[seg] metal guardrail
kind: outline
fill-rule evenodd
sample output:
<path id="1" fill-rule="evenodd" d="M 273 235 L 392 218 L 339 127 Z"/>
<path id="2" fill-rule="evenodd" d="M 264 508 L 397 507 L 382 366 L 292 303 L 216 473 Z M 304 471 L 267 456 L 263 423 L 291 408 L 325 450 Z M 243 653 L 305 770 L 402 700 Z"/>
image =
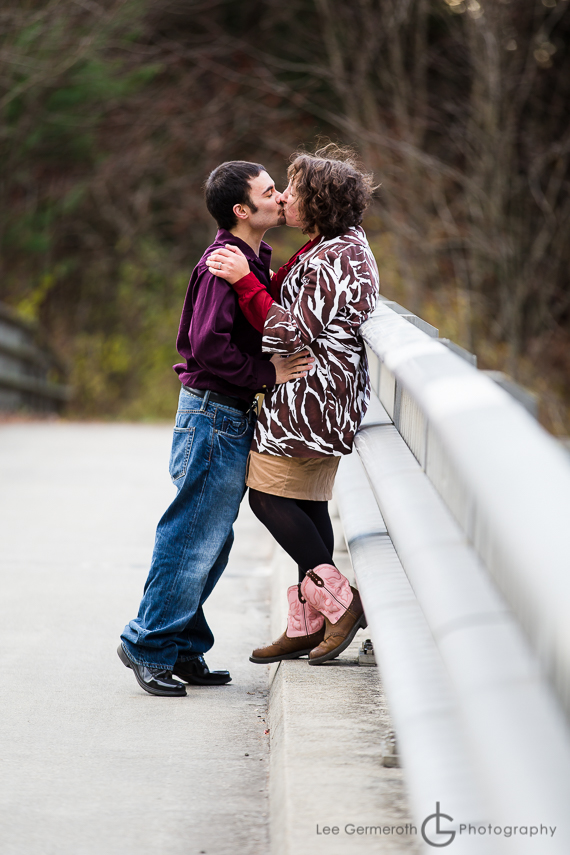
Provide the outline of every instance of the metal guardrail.
<path id="1" fill-rule="evenodd" d="M 71 396 L 70 388 L 59 380 L 64 374 L 63 368 L 49 347 L 40 339 L 37 328 L 19 318 L 13 310 L 0 303 L 0 410 L 10 412 L 25 410 L 41 412 L 58 410 Z"/>
<path id="2" fill-rule="evenodd" d="M 461 357 L 390 307 L 384 300 L 361 330 L 369 349 L 374 401 L 356 438 L 356 454 L 342 461 L 337 482 L 337 500 L 408 776 L 412 808 L 419 827 L 440 803 L 445 829 L 457 832 L 450 852 L 470 852 L 563 853 L 570 852 L 570 742 L 567 716 L 570 712 L 570 460 L 565 452 L 507 392 Z M 500 830 L 514 828 L 557 827 L 553 837 L 537 840 Z M 462 830 L 462 826 L 485 829 L 491 822 L 501 833 Z"/>

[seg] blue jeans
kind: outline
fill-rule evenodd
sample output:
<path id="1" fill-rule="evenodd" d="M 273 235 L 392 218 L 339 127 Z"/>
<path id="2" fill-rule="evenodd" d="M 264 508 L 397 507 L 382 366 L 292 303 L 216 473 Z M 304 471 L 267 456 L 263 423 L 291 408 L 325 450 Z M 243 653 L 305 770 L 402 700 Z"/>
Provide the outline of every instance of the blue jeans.
<path id="1" fill-rule="evenodd" d="M 179 492 L 158 524 L 151 566 L 137 618 L 129 622 L 120 638 L 131 660 L 141 665 L 171 669 L 177 660 L 184 661 L 206 652 L 213 646 L 214 638 L 203 613 L 203 604 L 214 588 L 226 566 L 233 541 L 233 527 L 245 489 L 245 469 L 254 429 L 254 417 L 228 406 L 209 402 L 208 394 L 202 399 L 181 389 L 169 467 L 172 479 Z"/>

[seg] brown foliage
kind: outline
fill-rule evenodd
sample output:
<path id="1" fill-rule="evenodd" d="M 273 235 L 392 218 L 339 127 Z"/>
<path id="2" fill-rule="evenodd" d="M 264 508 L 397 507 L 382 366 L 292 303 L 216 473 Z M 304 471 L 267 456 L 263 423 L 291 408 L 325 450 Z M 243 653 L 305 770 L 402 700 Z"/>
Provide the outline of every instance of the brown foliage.
<path id="1" fill-rule="evenodd" d="M 41 321 L 71 363 L 81 362 L 79 405 L 84 412 L 119 412 L 160 374 L 158 365 L 175 359 L 172 343 L 187 273 L 215 227 L 205 213 L 201 185 L 208 172 L 221 161 L 236 158 L 263 162 L 281 184 L 290 152 L 300 145 L 312 146 L 317 133 L 353 145 L 382 186 L 368 221 L 389 256 L 382 259 L 385 269 L 394 267 L 399 298 L 414 310 L 443 311 L 443 322 L 453 325 L 452 306 L 460 307 L 462 344 L 484 353 L 525 378 L 525 353 L 532 351 L 536 370 L 552 370 L 558 396 L 570 399 L 567 374 L 559 369 L 570 323 L 570 245 L 569 0 L 366 0 L 249 0 L 243 3 L 153 0 L 144 4 L 121 0 L 84 4 L 40 1 L 5 5 L 0 16 L 0 97 L 5 119 L 0 134 L 3 169 L 0 182 L 1 297 Z M 150 359 L 156 337 L 162 343 Z"/>

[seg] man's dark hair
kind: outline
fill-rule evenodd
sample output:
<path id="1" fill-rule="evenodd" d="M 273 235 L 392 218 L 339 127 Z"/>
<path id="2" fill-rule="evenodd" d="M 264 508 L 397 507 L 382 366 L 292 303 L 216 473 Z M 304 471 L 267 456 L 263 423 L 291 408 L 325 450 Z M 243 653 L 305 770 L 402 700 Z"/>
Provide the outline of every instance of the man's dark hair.
<path id="1" fill-rule="evenodd" d="M 222 163 L 211 172 L 205 183 L 205 196 L 207 208 L 209 212 L 217 222 L 219 228 L 229 230 L 237 224 L 237 219 L 232 208 L 237 204 L 248 205 L 254 214 L 258 209 L 252 204 L 249 194 L 250 189 L 249 180 L 258 176 L 266 168 L 260 164 L 242 161 L 231 161 Z"/>

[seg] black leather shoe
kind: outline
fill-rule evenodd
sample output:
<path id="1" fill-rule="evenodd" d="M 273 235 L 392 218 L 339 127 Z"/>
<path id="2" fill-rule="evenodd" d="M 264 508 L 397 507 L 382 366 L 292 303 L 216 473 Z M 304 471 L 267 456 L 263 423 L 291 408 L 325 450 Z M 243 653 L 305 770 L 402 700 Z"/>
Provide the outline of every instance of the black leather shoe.
<path id="1" fill-rule="evenodd" d="M 121 643 L 117 650 L 118 655 L 124 665 L 132 670 L 137 681 L 141 687 L 147 692 L 154 695 L 172 697 L 177 697 L 186 696 L 187 692 L 185 686 L 181 683 L 172 679 L 172 672 L 166 669 L 154 668 L 137 664 L 129 658 Z"/>
<path id="2" fill-rule="evenodd" d="M 177 661 L 173 668 L 173 673 L 187 683 L 197 685 L 222 685 L 231 681 L 231 675 L 227 670 L 210 672 L 202 654 L 193 659 L 185 661 Z"/>

